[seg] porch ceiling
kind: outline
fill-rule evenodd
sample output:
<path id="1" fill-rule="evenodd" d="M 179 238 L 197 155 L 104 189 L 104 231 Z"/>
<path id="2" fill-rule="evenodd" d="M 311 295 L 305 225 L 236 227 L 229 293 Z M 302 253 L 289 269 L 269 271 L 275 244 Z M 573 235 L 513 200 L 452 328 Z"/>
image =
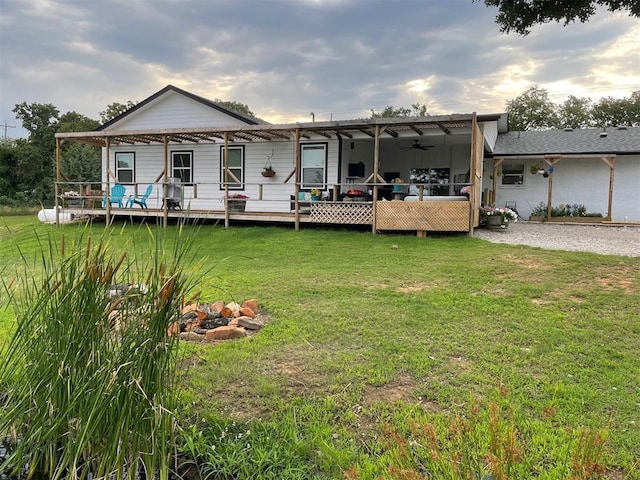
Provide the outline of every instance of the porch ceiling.
<path id="1" fill-rule="evenodd" d="M 254 141 L 290 140 L 294 138 L 296 130 L 300 131 L 301 138 L 308 139 L 321 137 L 328 138 L 335 138 L 339 135 L 349 138 L 367 136 L 375 138 L 376 128 L 380 128 L 381 136 L 396 138 L 402 134 L 422 135 L 436 131 L 443 135 L 450 135 L 455 129 L 470 128 L 472 121 L 472 114 L 462 114 L 458 115 L 402 118 L 378 118 L 367 120 L 362 120 L 304 123 L 276 125 L 249 125 L 243 126 L 182 128 L 127 131 L 104 130 L 100 131 L 58 133 L 55 137 L 62 140 L 101 146 L 106 146 L 107 138 L 111 144 L 140 144 L 163 143 L 165 136 L 169 142 L 180 143 L 222 143 L 227 134 L 230 142 L 244 143 Z M 493 119 L 493 116 L 478 116 L 479 121 Z"/>

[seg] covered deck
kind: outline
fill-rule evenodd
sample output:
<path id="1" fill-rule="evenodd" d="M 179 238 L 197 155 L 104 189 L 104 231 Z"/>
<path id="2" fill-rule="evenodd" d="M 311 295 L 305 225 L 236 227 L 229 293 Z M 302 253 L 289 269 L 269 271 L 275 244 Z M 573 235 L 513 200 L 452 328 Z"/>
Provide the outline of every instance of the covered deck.
<path id="1" fill-rule="evenodd" d="M 136 218 L 155 217 L 167 225 L 170 219 L 183 218 L 221 220 L 228 227 L 232 220 L 291 223 L 298 230 L 301 224 L 368 225 L 373 233 L 388 231 L 416 231 L 419 236 L 431 232 L 465 232 L 471 234 L 478 223 L 482 181 L 482 165 L 485 141 L 477 114 L 434 117 L 377 119 L 362 121 L 331 122 L 285 125 L 257 125 L 223 128 L 200 128 L 134 131 L 105 131 L 62 133 L 56 135 L 56 206 L 77 217 L 104 217 L 107 223 L 119 216 Z M 282 182 L 245 183 L 255 194 L 242 202 L 230 197 L 229 185 L 238 180 L 225 162 L 226 182 L 193 182 L 181 190 L 181 196 L 177 204 L 171 192 L 169 161 L 169 145 L 220 143 L 225 153 L 233 142 L 244 144 L 287 141 L 293 145 L 292 159 L 293 169 Z M 436 135 L 447 137 L 456 129 L 468 136 L 468 178 L 463 182 L 449 182 L 446 186 L 450 192 L 456 192 L 463 186 L 469 186 L 468 196 L 428 196 L 424 193 L 432 185 L 413 183 L 412 187 L 418 190 L 410 202 L 403 194 L 384 199 L 382 190 L 390 190 L 390 184 L 381 173 L 380 144 L 382 140 L 391 141 L 421 136 L 432 138 Z M 373 172 L 361 183 L 366 186 L 365 196 L 353 198 L 343 197 L 352 184 L 327 181 L 325 187 L 329 198 L 310 201 L 302 196 L 300 145 L 302 141 L 336 139 L 340 142 L 361 139 L 371 143 Z M 112 204 L 111 193 L 116 177 L 109 167 L 110 151 L 114 146 L 150 145 L 162 145 L 163 156 L 161 172 L 154 181 L 129 184 L 122 205 Z M 84 184 L 68 181 L 60 168 L 64 142 L 77 142 L 103 147 L 103 180 L 98 184 Z M 126 204 L 129 196 L 138 197 L 151 184 L 153 193 L 147 200 L 147 208 Z M 497 115 L 480 117 L 483 120 L 497 120 Z M 340 154 L 335 160 L 346 169 Z M 278 185 L 280 194 L 270 194 Z M 67 196 L 68 191 L 76 191 L 77 195 Z M 217 191 L 217 196 L 205 192 Z"/>

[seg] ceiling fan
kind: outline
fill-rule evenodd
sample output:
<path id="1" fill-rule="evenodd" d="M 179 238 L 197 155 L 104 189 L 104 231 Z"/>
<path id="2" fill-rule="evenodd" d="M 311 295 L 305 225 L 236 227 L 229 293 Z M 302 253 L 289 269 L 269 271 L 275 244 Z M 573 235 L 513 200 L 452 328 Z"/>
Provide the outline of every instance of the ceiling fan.
<path id="1" fill-rule="evenodd" d="M 424 145 L 420 144 L 419 140 L 416 139 L 412 145 L 408 147 L 402 148 L 402 150 L 407 150 L 416 149 L 423 150 L 427 150 L 435 147 L 432 145 Z"/>

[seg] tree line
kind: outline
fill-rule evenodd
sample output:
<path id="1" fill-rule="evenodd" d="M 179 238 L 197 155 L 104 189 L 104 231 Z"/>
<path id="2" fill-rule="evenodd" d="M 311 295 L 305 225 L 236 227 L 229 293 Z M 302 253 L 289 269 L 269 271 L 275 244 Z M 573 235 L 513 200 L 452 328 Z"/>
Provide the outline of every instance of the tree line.
<path id="1" fill-rule="evenodd" d="M 73 111 L 61 114 L 58 108 L 52 104 L 21 102 L 12 110 L 24 129 L 28 131 L 28 138 L 8 139 L 0 140 L 0 206 L 33 206 L 54 204 L 54 185 L 56 174 L 55 147 L 55 134 L 65 132 L 82 132 L 94 130 L 135 106 L 138 102 L 128 101 L 124 103 L 115 102 L 108 105 L 103 111 L 99 112 L 99 121 Z M 101 179 L 101 148 L 94 146 L 66 141 L 62 146 L 61 170 L 64 174 L 63 181 L 70 182 L 99 183 Z M 256 117 L 248 106 L 239 102 L 218 100 L 215 102 L 226 108 L 248 116 Z"/>
<path id="2" fill-rule="evenodd" d="M 137 102 L 129 101 L 123 104 L 115 102 L 99 113 L 100 121 L 72 111 L 61 114 L 53 104 L 30 103 L 24 102 L 16 105 L 13 111 L 29 134 L 27 139 L 7 139 L 0 141 L 0 205 L 13 206 L 23 206 L 52 205 L 54 198 L 55 164 L 55 134 L 59 132 L 76 132 L 93 130 L 135 106 Z M 530 88 L 514 99 L 506 102 L 510 130 L 528 130 L 558 128 L 577 128 L 619 126 L 640 126 L 640 90 L 632 93 L 630 97 L 618 99 L 607 97 L 594 102 L 587 98 L 579 98 L 572 95 L 562 104 L 553 104 L 546 90 L 536 86 Z M 101 182 L 101 151 L 99 147 L 71 142 L 63 143 L 61 166 L 65 176 L 64 181 L 73 182 Z M 428 116 L 427 106 L 416 103 L 409 108 L 388 106 L 380 112 L 372 112 L 372 116 L 377 118 L 394 117 Z M 248 116 L 256 117 L 248 106 L 239 102 L 215 100 L 221 106 Z"/>

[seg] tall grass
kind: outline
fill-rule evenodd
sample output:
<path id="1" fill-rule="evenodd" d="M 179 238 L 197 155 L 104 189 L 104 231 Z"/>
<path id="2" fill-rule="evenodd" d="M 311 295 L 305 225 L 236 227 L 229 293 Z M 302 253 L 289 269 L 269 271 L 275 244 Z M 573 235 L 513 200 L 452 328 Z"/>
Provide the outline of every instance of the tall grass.
<path id="1" fill-rule="evenodd" d="M 168 478 L 175 434 L 173 410 L 177 404 L 174 383 L 176 341 L 166 335 L 168 325 L 179 315 L 181 302 L 190 285 L 181 265 L 190 249 L 190 241 L 174 241 L 172 251 L 165 251 L 164 239 L 149 232 L 148 258 L 120 254 L 103 238 L 96 240 L 81 233 L 69 245 L 63 235 L 57 243 L 49 238 L 41 242 L 41 255 L 35 265 L 24 254 L 16 276 L 7 281 L 7 271 L 3 277 L 4 289 L 16 314 L 17 326 L 6 352 L 0 360 L 0 391 L 6 392 L 0 419 L 0 434 L 11 443 L 11 452 L 0 468 L 14 475 L 25 474 L 30 478 L 39 475 L 52 479 L 136 478 L 142 473 L 150 478 L 157 474 L 163 480 Z M 110 285 L 144 283 L 144 289 L 132 289 L 135 293 L 119 297 L 110 296 Z"/>

